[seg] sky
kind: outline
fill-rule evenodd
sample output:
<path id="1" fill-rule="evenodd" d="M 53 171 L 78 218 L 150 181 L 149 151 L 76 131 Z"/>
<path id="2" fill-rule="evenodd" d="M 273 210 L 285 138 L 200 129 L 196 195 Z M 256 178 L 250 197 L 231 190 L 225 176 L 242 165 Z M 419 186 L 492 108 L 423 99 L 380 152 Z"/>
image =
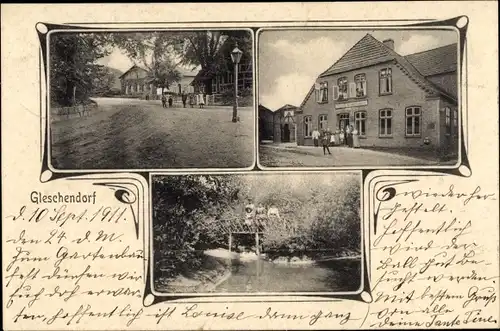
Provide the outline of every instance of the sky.
<path id="1" fill-rule="evenodd" d="M 104 65 L 119 70 L 123 73 L 129 69 L 134 65 L 133 61 L 129 59 L 125 52 L 119 48 L 114 48 L 109 55 L 99 59 L 95 62 L 100 65 Z M 178 66 L 182 69 L 186 71 L 190 71 L 194 68 L 183 66 Z M 137 63 L 140 67 L 142 65 L 139 60 Z M 180 61 L 177 58 L 176 61 Z M 199 68 L 196 69 L 199 70 Z"/>
<path id="2" fill-rule="evenodd" d="M 290 104 L 296 106 L 300 105 L 319 74 L 325 71 L 367 33 L 381 41 L 390 38 L 394 40 L 395 51 L 402 55 L 414 53 L 427 50 L 457 42 L 458 35 L 452 31 L 422 30 L 417 31 L 370 30 L 345 31 L 337 30 L 282 30 L 280 31 L 265 31 L 260 34 L 259 41 L 258 71 L 259 89 L 259 103 L 272 110 L 276 110 L 286 104 Z"/>
<path id="3" fill-rule="evenodd" d="M 124 52 L 117 48 L 114 48 L 110 55 L 106 56 L 102 58 L 97 61 L 98 64 L 103 65 L 120 70 L 120 71 L 124 72 L 130 68 L 134 63 L 130 60 Z"/>

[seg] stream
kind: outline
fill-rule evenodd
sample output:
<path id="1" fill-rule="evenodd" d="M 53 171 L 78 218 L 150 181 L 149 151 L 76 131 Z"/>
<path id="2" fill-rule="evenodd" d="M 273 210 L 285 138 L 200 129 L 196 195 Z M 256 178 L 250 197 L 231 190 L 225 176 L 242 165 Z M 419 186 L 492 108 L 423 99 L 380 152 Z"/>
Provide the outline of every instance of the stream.
<path id="1" fill-rule="evenodd" d="M 336 292 L 355 291 L 360 287 L 361 273 L 361 264 L 359 259 L 352 260 L 333 260 L 320 262 L 310 265 L 276 264 L 264 260 L 244 261 L 234 261 L 232 265 L 232 275 L 216 287 L 216 292 L 319 292 Z"/>

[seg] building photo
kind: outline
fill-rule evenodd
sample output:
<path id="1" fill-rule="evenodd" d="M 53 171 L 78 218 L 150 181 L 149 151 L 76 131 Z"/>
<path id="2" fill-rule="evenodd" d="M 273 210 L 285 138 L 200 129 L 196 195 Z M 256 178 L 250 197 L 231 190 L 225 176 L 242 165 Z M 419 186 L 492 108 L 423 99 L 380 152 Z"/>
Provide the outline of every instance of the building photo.
<path id="1" fill-rule="evenodd" d="M 293 102 L 299 105 L 294 111 L 295 145 L 276 140 L 271 143 L 261 140 L 259 147 L 259 161 L 262 166 L 275 167 L 318 166 L 391 166 L 452 165 L 457 162 L 459 144 L 458 57 L 457 34 L 453 31 L 421 30 L 378 30 L 372 31 L 316 30 L 266 30 L 259 35 L 259 104 L 271 109 L 273 104 Z M 292 53 L 288 47 L 293 44 L 295 48 Z M 280 62 L 273 61 L 278 57 Z"/>
<path id="2" fill-rule="evenodd" d="M 152 175 L 151 195 L 152 199 L 152 287 L 158 294 L 187 293 L 351 293 L 358 291 L 362 284 L 362 250 L 360 190 L 361 181 L 359 172 L 267 173 L 254 174 L 196 175 Z"/>
<path id="3" fill-rule="evenodd" d="M 259 140 L 261 144 L 265 141 L 288 143 L 296 141 L 295 110 L 296 111 L 298 107 L 287 104 L 273 111 L 265 107 L 266 106 L 259 105 L 258 111 L 259 125 Z"/>
<path id="4" fill-rule="evenodd" d="M 48 82 L 50 139 L 49 161 L 54 170 L 172 169 L 199 168 L 216 169 L 249 169 L 255 164 L 255 116 L 253 90 L 253 34 L 249 29 L 224 30 L 96 32 L 54 31 L 49 37 Z"/>

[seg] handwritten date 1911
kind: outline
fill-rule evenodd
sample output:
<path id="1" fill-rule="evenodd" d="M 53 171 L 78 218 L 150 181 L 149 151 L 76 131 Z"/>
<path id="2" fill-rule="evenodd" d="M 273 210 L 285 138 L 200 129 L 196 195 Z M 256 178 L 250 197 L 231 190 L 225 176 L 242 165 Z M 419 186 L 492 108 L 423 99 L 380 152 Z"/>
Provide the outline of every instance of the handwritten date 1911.
<path id="1" fill-rule="evenodd" d="M 54 223 L 60 227 L 64 226 L 67 222 L 72 222 L 76 223 L 85 222 L 98 222 L 117 223 L 121 221 L 126 221 L 124 216 L 129 207 L 116 207 L 102 206 L 95 211 L 91 211 L 87 209 L 77 212 L 68 211 L 67 205 L 62 205 L 53 209 L 37 207 L 33 210 L 28 210 L 27 206 L 22 206 L 16 215 L 7 216 L 8 219 L 15 221 L 21 220 L 30 223 L 37 223 L 45 221 L 49 221 Z"/>

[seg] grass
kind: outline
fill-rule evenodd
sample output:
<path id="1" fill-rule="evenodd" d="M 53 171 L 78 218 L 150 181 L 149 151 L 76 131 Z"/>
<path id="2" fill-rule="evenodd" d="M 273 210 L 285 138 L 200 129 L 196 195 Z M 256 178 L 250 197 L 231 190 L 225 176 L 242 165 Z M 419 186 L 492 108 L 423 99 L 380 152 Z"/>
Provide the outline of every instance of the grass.
<path id="1" fill-rule="evenodd" d="M 99 106 L 90 116 L 67 119 L 51 123 L 51 163 L 57 169 L 144 169 L 177 168 L 240 168 L 252 166 L 254 153 L 253 108 L 239 108 L 240 123 L 231 123 L 231 109 L 227 108 L 162 108 L 159 101 L 126 100 L 122 99 L 97 99 Z"/>

